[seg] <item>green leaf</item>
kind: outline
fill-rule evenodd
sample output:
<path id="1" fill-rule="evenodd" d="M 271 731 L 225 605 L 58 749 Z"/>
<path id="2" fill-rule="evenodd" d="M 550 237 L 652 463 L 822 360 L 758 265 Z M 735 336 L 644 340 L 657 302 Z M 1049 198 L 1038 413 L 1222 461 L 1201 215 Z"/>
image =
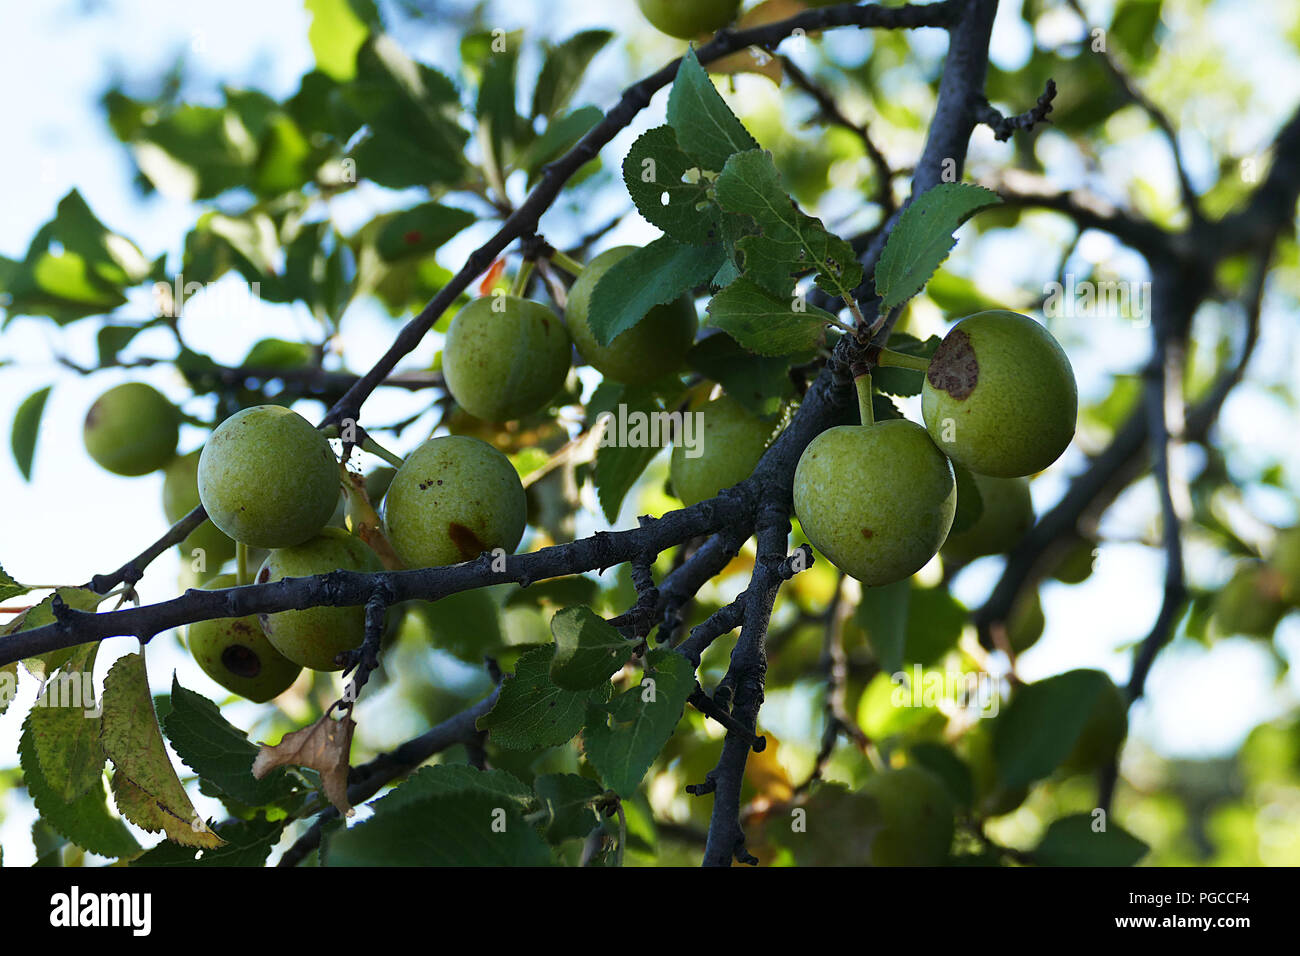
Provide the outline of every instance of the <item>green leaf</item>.
<path id="1" fill-rule="evenodd" d="M 6 712 L 16 695 L 18 679 L 17 662 L 11 662 L 0 667 L 0 716 Z M 4 575 L 0 569 L 0 576 Z"/>
<path id="2" fill-rule="evenodd" d="M 789 376 L 790 358 L 757 355 L 743 348 L 728 334 L 716 334 L 705 337 L 694 346 L 686 358 L 688 366 L 723 386 L 726 392 L 759 417 L 769 418 L 777 414 L 785 402 L 794 398 L 794 386 Z"/>
<path id="3" fill-rule="evenodd" d="M 0 566 L 0 601 L 7 601 L 11 598 L 28 592 L 30 588 L 19 583 Z M 12 633 L 7 624 L 4 628 L 0 628 L 0 635 Z"/>
<path id="4" fill-rule="evenodd" d="M 709 194 L 710 182 L 700 177 L 696 163 L 680 149 L 672 126 L 660 126 L 645 132 L 635 141 L 623 163 L 623 178 L 629 193 L 642 216 L 674 240 L 691 245 L 705 245 L 717 242 L 720 234 L 719 211 Z"/>
<path id="5" fill-rule="evenodd" d="M 526 822 L 518 806 L 498 794 L 476 789 L 396 803 L 387 808 L 388 798 L 377 802 L 374 817 L 331 836 L 325 861 L 330 866 L 551 866 L 555 859 L 537 831 Z"/>
<path id="6" fill-rule="evenodd" d="M 1105 674 L 1094 670 L 1074 670 L 1021 687 L 1010 703 L 996 719 L 993 732 L 993 749 L 1000 781 L 1007 787 L 1023 786 L 1049 774 L 1059 766 L 1071 752 L 1098 700 L 1107 690 L 1109 681 Z"/>
<path id="7" fill-rule="evenodd" d="M 568 691 L 556 686 L 550 679 L 550 666 L 556 650 L 555 645 L 545 645 L 526 652 L 519 658 L 514 674 L 504 678 L 497 702 L 488 713 L 478 719 L 477 728 L 490 732 L 492 743 L 507 749 L 535 749 L 562 744 L 573 738 L 582 727 L 588 700 L 605 700 L 610 692 L 608 683 L 593 691 Z"/>
<path id="8" fill-rule="evenodd" d="M 276 846 L 284 830 L 285 822 L 268 820 L 265 816 L 259 815 L 251 820 L 231 820 L 215 825 L 215 831 L 225 843 L 217 848 L 199 850 L 164 841 L 131 862 L 132 867 L 210 866 L 215 867 L 263 867 L 270 853 Z"/>
<path id="9" fill-rule="evenodd" d="M 594 478 L 597 495 L 607 522 L 616 524 L 624 499 L 653 459 L 659 454 L 662 446 L 651 443 L 648 435 L 645 441 L 620 441 L 614 431 L 615 422 L 611 422 L 604 433 L 596 455 Z M 588 415 L 597 417 L 605 410 L 615 412 L 620 405 L 627 421 L 651 421 L 651 416 L 664 411 L 663 402 L 646 387 L 631 388 L 615 385 L 604 392 L 599 392 L 588 404 Z M 611 400 L 608 409 L 601 406 L 606 396 Z"/>
<path id="10" fill-rule="evenodd" d="M 413 257 L 425 256 L 437 250 L 454 236 L 475 222 L 476 218 L 472 212 L 434 202 L 428 202 L 386 218 L 376 237 L 376 248 L 380 256 L 391 262 Z"/>
<path id="11" fill-rule="evenodd" d="M 273 197 L 302 188 L 312 177 L 315 165 L 319 164 L 322 153 L 312 147 L 308 139 L 292 117 L 285 113 L 277 112 L 269 117 L 259 143 L 258 155 L 254 165 L 252 187 L 257 196 Z"/>
<path id="12" fill-rule="evenodd" d="M 481 665 L 484 656 L 497 653 L 505 642 L 500 619 L 500 610 L 497 600 L 489 590 L 476 589 L 449 595 L 435 602 L 419 601 L 412 603 L 402 627 L 422 636 L 433 646 L 449 653 L 466 662 Z"/>
<path id="13" fill-rule="evenodd" d="M 680 147 L 706 170 L 721 171 L 731 154 L 760 148 L 757 143 L 726 104 L 701 66 L 692 48 L 688 48 L 681 61 L 669 98 L 667 109 L 668 124 L 675 130 Z"/>
<path id="14" fill-rule="evenodd" d="M 545 826 L 545 836 L 550 843 L 559 843 L 569 839 L 580 839 L 585 837 L 600 824 L 600 819 L 591 802 L 603 792 L 598 781 L 572 774 L 545 774 L 537 777 L 533 783 L 539 800 L 548 813 L 548 820 Z"/>
<path id="15" fill-rule="evenodd" d="M 613 627 L 588 607 L 576 606 L 562 609 L 553 615 L 550 626 L 555 639 L 556 650 L 550 666 L 550 676 L 555 685 L 567 690 L 580 691 L 600 686 L 625 665 L 632 655 L 633 645 Z"/>
<path id="16" fill-rule="evenodd" d="M 518 166 L 528 172 L 528 181 L 530 185 L 540 176 L 543 167 L 568 151 L 592 128 L 603 119 L 603 112 L 597 107 L 587 106 L 551 120 L 543 133 L 530 143 L 518 160 Z"/>
<path id="17" fill-rule="evenodd" d="M 547 51 L 534 91 L 530 117 L 552 117 L 565 107 L 582 82 L 583 76 L 590 63 L 612 38 L 614 33 L 606 30 L 587 30 L 575 34 Z"/>
<path id="18" fill-rule="evenodd" d="M 921 289 L 946 258 L 956 241 L 953 232 L 978 210 L 1001 202 L 997 194 L 985 188 L 966 183 L 940 183 L 921 195 L 904 210 L 885 245 L 874 274 L 875 289 L 881 297 L 881 312 L 886 311 L 904 303 Z"/>
<path id="19" fill-rule="evenodd" d="M 911 591 L 910 578 L 880 587 L 864 588 L 856 612 L 857 622 L 867 635 L 868 643 L 876 657 L 884 674 L 895 674 L 901 670 L 906 642 L 908 613 Z"/>
<path id="20" fill-rule="evenodd" d="M 532 804 L 533 795 L 528 786 L 506 771 L 498 769 L 483 770 L 464 764 L 440 764 L 421 768 L 404 781 L 371 805 L 378 811 L 389 812 L 425 800 L 454 794 L 479 793 L 496 798 L 524 810 Z"/>
<path id="21" fill-rule="evenodd" d="M 655 650 L 646 655 L 647 669 L 642 683 L 619 695 L 606 706 L 592 700 L 588 705 L 583 740 L 585 754 L 606 786 L 627 799 L 634 794 L 646 772 L 674 732 L 686 702 L 695 686 L 695 669 L 684 656 L 668 650 Z"/>
<path id="22" fill-rule="evenodd" d="M 145 329 L 147 325 L 136 326 L 107 324 L 101 327 L 96 334 L 96 342 L 100 366 L 114 365 L 118 360 L 118 355 L 131 341 L 138 334 Z"/>
<path id="23" fill-rule="evenodd" d="M 1150 849 L 1146 844 L 1108 819 L 1104 830 L 1094 831 L 1092 814 L 1075 814 L 1054 820 L 1033 852 L 1034 860 L 1041 865 L 1078 867 L 1085 866 L 1127 867 L 1137 864 Z"/>
<path id="24" fill-rule="evenodd" d="M 852 301 L 852 290 L 861 282 L 863 271 L 850 244 L 826 230 L 821 221 L 800 211 L 784 188 L 781 177 L 770 153 L 755 150 L 731 156 L 717 180 L 714 193 L 722 208 L 732 213 L 748 216 L 757 224 L 759 232 L 739 239 L 735 244 L 743 256 L 742 274 L 778 297 L 791 298 L 795 285 L 795 274 L 812 268 L 817 271 L 817 286 L 847 302 Z"/>
<path id="25" fill-rule="evenodd" d="M 369 24 L 377 24 L 378 16 L 370 0 L 305 0 L 305 5 L 312 18 L 308 36 L 318 70 L 339 81 L 346 82 L 355 76 L 357 54 L 370 32 Z M 365 19 L 360 15 L 359 8 L 368 14 Z"/>
<path id="26" fill-rule="evenodd" d="M 961 807 L 968 808 L 972 806 L 975 794 L 974 778 L 968 765 L 947 746 L 939 743 L 924 741 L 908 747 L 908 754 L 913 761 L 933 773 L 942 781 L 954 799 Z"/>
<path id="27" fill-rule="evenodd" d="M 827 324 L 836 320 L 830 313 L 805 303 L 803 299 L 779 298 L 743 276 L 713 296 L 707 307 L 711 325 L 721 329 L 746 349 L 767 356 L 783 356 L 815 350 L 823 341 Z M 804 310 L 796 312 L 796 303 Z"/>
<path id="28" fill-rule="evenodd" d="M 252 765 L 258 749 L 243 732 L 226 721 L 216 704 L 199 694 L 182 687 L 173 674 L 170 710 L 162 720 L 168 738 L 180 759 L 199 776 L 232 798 L 249 807 L 259 807 L 279 803 L 300 788 L 284 768 L 277 768 L 260 780 L 252 776 Z"/>
<path id="29" fill-rule="evenodd" d="M 965 466 L 953 460 L 952 465 L 955 478 L 957 496 L 955 513 L 949 536 L 966 531 L 977 522 L 983 511 L 982 495 L 972 474 Z"/>
<path id="30" fill-rule="evenodd" d="M 34 803 L 42 821 L 85 850 L 106 857 L 130 857 L 141 849 L 123 820 L 110 812 L 102 779 L 74 801 L 62 801 L 51 789 L 41 771 L 35 745 L 25 722 L 19 745 L 19 755 L 25 786 Z"/>
<path id="31" fill-rule="evenodd" d="M 483 64 L 476 109 L 476 117 L 489 132 L 495 157 L 499 165 L 505 167 L 508 158 L 506 148 L 516 143 L 527 126 L 516 112 L 516 68 L 523 35 L 522 31 L 517 30 L 501 34 L 494 31 L 488 41 Z"/>
<path id="32" fill-rule="evenodd" d="M 724 255 L 721 246 L 688 246 L 663 237 L 624 256 L 601 276 L 592 293 L 589 317 L 592 334 L 600 345 L 608 345 L 620 334 L 636 326 L 653 307 L 671 302 L 711 279 L 722 263 Z"/>
<path id="33" fill-rule="evenodd" d="M 33 459 L 43 411 L 53 386 L 47 386 L 32 393 L 21 403 L 14 416 L 11 434 L 11 448 L 17 466 L 25 481 L 30 481 Z"/>
<path id="34" fill-rule="evenodd" d="M 97 785 L 101 791 L 106 754 L 100 742 L 100 712 L 94 701 L 93 672 L 98 643 L 89 643 L 75 648 L 61 672 L 48 679 L 24 726 L 40 764 L 42 775 L 52 795 L 62 803 L 70 804 Z"/>
<path id="35" fill-rule="evenodd" d="M 951 595 L 945 587 L 925 588 L 913 584 L 908 606 L 905 649 L 903 655 L 905 663 L 916 663 L 926 666 L 934 664 L 956 645 L 968 617 L 967 609 Z"/>

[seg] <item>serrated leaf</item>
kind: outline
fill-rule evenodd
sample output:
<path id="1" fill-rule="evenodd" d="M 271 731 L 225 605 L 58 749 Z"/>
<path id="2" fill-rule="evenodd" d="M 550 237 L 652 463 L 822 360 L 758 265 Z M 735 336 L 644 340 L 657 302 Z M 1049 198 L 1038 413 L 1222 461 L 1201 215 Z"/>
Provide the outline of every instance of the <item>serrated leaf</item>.
<path id="1" fill-rule="evenodd" d="M 19 747 L 19 757 L 25 786 L 42 820 L 75 844 L 90 852 L 107 857 L 128 857 L 138 852 L 140 848 L 124 821 L 110 812 L 102 779 L 74 801 L 68 802 L 59 799 L 50 789 L 41 772 L 35 746 L 25 724 Z"/>
<path id="2" fill-rule="evenodd" d="M 550 679 L 550 665 L 555 653 L 555 645 L 545 645 L 526 652 L 519 658 L 514 674 L 505 678 L 497 701 L 492 710 L 477 720 L 477 729 L 489 731 L 493 743 L 506 749 L 535 749 L 562 744 L 573 738 L 582 727 L 588 701 L 593 699 L 602 701 L 609 696 L 608 682 L 595 690 L 568 691 L 556 686 Z"/>
<path id="3" fill-rule="evenodd" d="M 953 460 L 952 465 L 955 477 L 957 498 L 954 518 L 949 535 L 957 534 L 966 531 L 977 522 L 983 511 L 982 496 L 973 475 L 966 467 Z"/>
<path id="4" fill-rule="evenodd" d="M 545 833 L 548 842 L 559 843 L 569 839 L 582 839 L 600 824 L 600 819 L 591 802 L 603 792 L 597 781 L 573 774 L 547 774 L 538 776 L 534 782 L 537 797 L 548 814 Z"/>
<path id="5" fill-rule="evenodd" d="M 44 408 L 53 386 L 47 386 L 28 395 L 18 407 L 13 420 L 11 432 L 11 449 L 17 466 L 25 481 L 30 481 L 33 459 Z"/>
<path id="6" fill-rule="evenodd" d="M 852 290 L 861 282 L 863 271 L 850 244 L 826 230 L 821 221 L 800 211 L 786 191 L 771 154 L 763 151 L 755 150 L 731 156 L 715 183 L 715 197 L 725 211 L 753 218 L 759 233 L 738 238 L 736 246 L 743 255 L 742 275 L 760 285 L 776 297 L 792 297 L 797 274 L 812 269 L 817 271 L 816 285 L 848 303 L 852 300 Z"/>
<path id="7" fill-rule="evenodd" d="M 144 660 L 142 653 L 130 653 L 118 659 L 107 674 L 104 687 L 101 740 L 106 754 L 117 769 L 113 779 L 113 791 L 121 812 L 134 823 L 152 832 L 165 831 L 168 838 L 184 845 L 209 848 L 221 845 L 221 840 L 206 825 L 196 812 L 168 757 L 149 689 Z"/>
<path id="8" fill-rule="evenodd" d="M 250 820 L 226 821 L 215 826 L 216 833 L 225 842 L 220 847 L 202 850 L 164 841 L 131 862 L 131 867 L 191 867 L 196 866 L 229 867 L 264 867 L 270 853 L 279 841 L 285 826 L 284 820 L 272 821 L 260 815 Z"/>
<path id="9" fill-rule="evenodd" d="M 393 262 L 412 257 L 423 257 L 435 251 L 461 231 L 476 221 L 475 215 L 468 211 L 434 202 L 426 202 L 386 218 L 376 237 L 376 250 L 383 259 Z"/>
<path id="10" fill-rule="evenodd" d="M 887 396 L 875 392 L 872 396 L 872 402 L 874 421 L 879 422 L 889 420 L 903 419 L 905 417 L 895 403 Z"/>
<path id="11" fill-rule="evenodd" d="M 562 109 L 577 90 L 590 63 L 613 37 L 612 31 L 596 29 L 579 32 L 547 51 L 533 94 L 531 110 L 532 119 L 541 116 L 552 117 Z"/>
<path id="12" fill-rule="evenodd" d="M 705 245 L 719 241 L 720 228 L 718 208 L 709 195 L 709 182 L 700 177 L 698 166 L 679 146 L 673 128 L 665 125 L 646 131 L 634 142 L 623 163 L 623 178 L 629 194 L 643 217 L 676 241 L 692 245 Z"/>
<path id="13" fill-rule="evenodd" d="M 688 48 L 681 61 L 669 97 L 667 112 L 668 123 L 674 129 L 680 147 L 704 168 L 719 172 L 733 153 L 757 149 L 758 144 L 727 105 L 700 64 L 692 48 Z"/>
<path id="14" fill-rule="evenodd" d="M 11 598 L 27 593 L 31 589 L 19 583 L 0 566 L 0 601 L 7 601 Z M 7 624 L 4 628 L 0 628 L 0 636 L 13 633 Z"/>
<path id="15" fill-rule="evenodd" d="M 390 812 L 419 801 L 455 794 L 479 793 L 495 797 L 522 808 L 530 807 L 533 797 L 532 790 L 508 772 L 500 769 L 481 770 L 465 764 L 441 764 L 420 768 L 405 781 L 371 804 L 377 811 L 382 807 L 384 812 Z"/>
<path id="16" fill-rule="evenodd" d="M 280 769 L 260 780 L 253 777 L 251 768 L 259 749 L 243 732 L 226 721 L 216 704 L 199 694 L 182 687 L 174 674 L 169 709 L 162 721 L 168 738 L 180 759 L 199 776 L 232 798 L 249 807 L 260 807 L 275 803 L 291 795 L 299 787 L 287 771 Z"/>
<path id="17" fill-rule="evenodd" d="M 977 210 L 1002 202 L 997 194 L 985 188 L 965 183 L 940 183 L 921 195 L 905 209 L 888 238 L 874 273 L 874 285 L 881 298 L 881 312 L 887 311 L 904 303 L 921 289 L 946 258 L 956 241 L 953 232 Z"/>
<path id="18" fill-rule="evenodd" d="M 16 696 L 18 679 L 17 662 L 11 662 L 0 667 L 0 715 L 4 714 Z"/>
<path id="19" fill-rule="evenodd" d="M 1074 814 L 1053 821 L 1032 854 L 1035 862 L 1048 866 L 1093 866 L 1124 867 L 1136 865 L 1150 849 L 1145 843 L 1108 819 L 1103 830 L 1094 830 L 1092 814 Z"/>
<path id="20" fill-rule="evenodd" d="M 468 790 L 397 804 L 385 811 L 386 800 L 376 804 L 376 812 L 370 819 L 333 835 L 328 841 L 328 852 L 323 861 L 330 866 L 552 866 L 555 859 L 535 828 L 526 822 L 519 808 L 499 795 L 478 790 Z"/>
<path id="21" fill-rule="evenodd" d="M 72 610 L 94 611 L 105 598 L 89 589 L 62 587 L 32 607 L 19 614 L 0 629 L 0 637 L 6 636 L 55 623 L 54 602 L 56 596 Z M 23 665 L 37 680 L 43 680 L 68 660 L 76 650 L 75 646 L 51 651 L 23 660 Z"/>
<path id="22" fill-rule="evenodd" d="M 713 296 L 707 308 L 712 326 L 722 329 L 744 348 L 766 356 L 783 356 L 815 350 L 823 341 L 827 324 L 836 320 L 830 313 L 799 300 L 805 311 L 796 311 L 794 299 L 778 297 L 743 276 Z"/>
<path id="23" fill-rule="evenodd" d="M 695 669 L 684 656 L 668 650 L 654 650 L 647 655 L 647 671 L 642 683 L 619 695 L 606 706 L 592 701 L 588 706 L 583 737 L 584 752 L 606 786 L 626 798 L 634 794 L 646 772 L 674 732 L 686 702 L 695 686 Z M 648 685 L 647 680 L 653 680 L 653 688 Z"/>
<path id="24" fill-rule="evenodd" d="M 596 455 L 594 481 L 598 497 L 607 522 L 615 524 L 625 498 L 650 463 L 661 452 L 661 447 L 652 443 L 648 434 L 641 440 L 633 440 L 630 434 L 625 441 L 615 432 L 616 420 L 607 425 Z M 620 407 L 623 421 L 652 421 L 652 416 L 665 410 L 663 404 L 649 387 L 609 386 L 608 390 L 595 395 L 588 405 L 588 413 L 598 417 L 603 411 L 617 411 L 615 407 L 605 408 L 601 404 L 607 395 L 614 400 L 612 405 Z"/>
<path id="25" fill-rule="evenodd" d="M 794 386 L 789 376 L 790 358 L 785 356 L 774 357 L 758 355 L 743 348 L 729 334 L 706 336 L 694 346 L 686 358 L 688 366 L 721 385 L 727 393 L 759 417 L 769 418 L 777 413 L 786 402 L 794 397 Z"/>
<path id="26" fill-rule="evenodd" d="M 721 246 L 689 246 L 664 237 L 624 256 L 602 275 L 592 292 L 589 319 L 592 334 L 600 345 L 608 345 L 620 334 L 634 327 L 655 306 L 670 303 L 712 279 L 725 257 Z"/>
<path id="27" fill-rule="evenodd" d="M 553 615 L 550 624 L 556 645 L 556 650 L 550 666 L 550 677 L 557 686 L 567 690 L 584 690 L 596 687 L 606 681 L 632 657 L 633 644 L 626 639 L 612 626 L 588 607 L 576 606 L 562 609 Z"/>
<path id="28" fill-rule="evenodd" d="M 1020 687 L 1010 703 L 996 719 L 993 731 L 993 750 L 1000 782 L 1007 787 L 1023 786 L 1049 774 L 1059 766 L 1071 752 L 1099 697 L 1107 691 L 1107 675 L 1095 670 L 1074 670 Z"/>
<path id="29" fill-rule="evenodd" d="M 64 803 L 70 803 L 98 784 L 102 789 L 105 755 L 100 739 L 100 715 L 94 700 L 93 669 L 99 645 L 90 643 L 76 647 L 62 670 L 47 681 L 25 724 L 40 763 L 42 775 L 54 796 Z"/>

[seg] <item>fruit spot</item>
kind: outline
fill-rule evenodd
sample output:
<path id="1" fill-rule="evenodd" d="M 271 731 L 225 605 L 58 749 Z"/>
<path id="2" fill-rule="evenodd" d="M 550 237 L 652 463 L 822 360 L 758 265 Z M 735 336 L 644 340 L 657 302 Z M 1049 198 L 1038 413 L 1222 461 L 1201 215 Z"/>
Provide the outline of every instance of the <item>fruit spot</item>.
<path id="1" fill-rule="evenodd" d="M 418 230 L 410 230 L 404 234 L 403 239 L 404 242 L 409 245 L 413 245 L 419 242 L 422 238 L 422 233 Z"/>
<path id="2" fill-rule="evenodd" d="M 260 571 L 257 578 L 257 583 L 267 583 L 270 579 L 270 572 L 269 568 L 263 567 Z"/>
<path id="3" fill-rule="evenodd" d="M 870 529 L 866 528 L 862 528 L 861 533 L 863 537 L 869 539 L 874 537 L 874 532 Z"/>
<path id="4" fill-rule="evenodd" d="M 261 661 L 255 652 L 246 646 L 238 644 L 233 644 L 226 647 L 222 652 L 221 658 L 223 666 L 229 671 L 237 676 L 245 678 L 256 678 L 261 670 Z"/>
<path id="5" fill-rule="evenodd" d="M 967 333 L 960 329 L 954 329 L 943 341 L 935 352 L 928 369 L 927 378 L 934 388 L 946 392 L 956 399 L 963 400 L 971 394 L 977 384 L 979 376 L 979 364 Z"/>
<path id="6" fill-rule="evenodd" d="M 473 559 L 487 549 L 477 535 L 469 527 L 453 522 L 448 524 L 448 535 L 462 557 L 466 560 Z"/>

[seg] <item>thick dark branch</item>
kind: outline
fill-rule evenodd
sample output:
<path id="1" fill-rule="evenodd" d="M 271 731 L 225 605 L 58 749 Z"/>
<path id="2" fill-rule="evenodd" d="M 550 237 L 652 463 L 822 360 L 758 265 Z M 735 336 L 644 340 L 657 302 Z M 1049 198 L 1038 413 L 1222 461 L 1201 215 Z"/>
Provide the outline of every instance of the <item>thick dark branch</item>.
<path id="1" fill-rule="evenodd" d="M 976 114 L 978 122 L 988 126 L 992 129 L 997 140 L 1002 141 L 1009 139 L 1016 130 L 1029 130 L 1039 123 L 1048 122 L 1047 117 L 1052 110 L 1052 102 L 1056 95 L 1057 89 L 1053 79 L 1047 79 L 1044 93 L 1039 96 L 1034 107 L 1018 115 L 1007 117 L 991 105 L 983 94 L 977 99 Z"/>
<path id="2" fill-rule="evenodd" d="M 1268 174 L 1240 211 L 1228 215 L 1216 225 L 1212 236 L 1220 255 L 1229 255 L 1249 249 L 1271 245 L 1278 234 L 1292 230 L 1300 188 L 1300 108 L 1298 108 L 1279 132 L 1273 144 L 1273 156 Z"/>

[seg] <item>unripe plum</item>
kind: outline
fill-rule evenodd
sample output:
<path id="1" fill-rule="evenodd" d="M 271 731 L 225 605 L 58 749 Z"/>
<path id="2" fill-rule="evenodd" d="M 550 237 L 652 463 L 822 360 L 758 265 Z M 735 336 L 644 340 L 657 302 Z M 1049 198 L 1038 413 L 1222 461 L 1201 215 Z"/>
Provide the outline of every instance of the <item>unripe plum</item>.
<path id="1" fill-rule="evenodd" d="M 954 518 L 956 495 L 952 466 L 918 424 L 897 418 L 866 426 L 835 426 L 816 437 L 803 452 L 795 472 L 793 491 L 795 512 L 808 539 L 839 569 L 872 587 L 905 579 L 927 563 L 943 543 Z"/>
<path id="2" fill-rule="evenodd" d="M 321 671 L 338 670 L 342 666 L 334 661 L 340 653 L 361 646 L 365 636 L 365 606 L 342 607 L 322 606 L 305 609 L 265 613 L 260 616 L 263 629 L 271 643 L 286 658 L 302 666 Z M 375 572 L 383 570 L 382 562 L 371 548 L 358 538 L 339 528 L 327 527 L 310 540 L 292 547 L 273 550 L 262 565 L 256 577 L 257 583 L 262 584 L 288 578 L 313 576 L 337 570 Z"/>
<path id="3" fill-rule="evenodd" d="M 735 17 L 740 6 L 740 0 L 636 0 L 645 18 L 662 33 L 681 39 L 692 39 L 706 33 L 710 33 L 730 23 Z"/>
<path id="4" fill-rule="evenodd" d="M 772 437 L 773 425 L 756 416 L 732 397 L 724 395 L 707 403 L 697 411 L 700 423 L 692 436 L 696 444 L 692 450 L 681 440 L 673 447 L 670 465 L 670 478 L 674 494 L 688 506 L 713 497 L 722 490 L 737 484 L 750 476 Z"/>
<path id="5" fill-rule="evenodd" d="M 560 318 L 542 304 L 514 296 L 484 296 L 470 302 L 457 313 L 448 330 L 443 351 L 442 366 L 449 391 L 458 404 L 475 417 L 496 422 L 517 419 L 541 410 L 563 385 L 570 367 L 571 343 Z"/>
<path id="6" fill-rule="evenodd" d="M 950 534 L 942 549 L 944 559 L 963 565 L 981 556 L 1005 553 L 1010 550 L 1033 524 L 1034 516 L 1028 481 L 1023 478 L 1000 478 L 972 473 L 984 507 L 974 524 L 962 531 Z"/>
<path id="7" fill-rule="evenodd" d="M 877 866 L 932 866 L 940 864 L 947 858 L 954 834 L 955 804 L 943 783 L 934 773 L 917 766 L 907 766 L 874 774 L 862 786 L 862 792 L 874 798 L 879 814 L 879 828 L 872 843 L 871 864 Z"/>
<path id="8" fill-rule="evenodd" d="M 174 524 L 200 504 L 197 481 L 198 466 L 201 450 L 197 450 L 173 459 L 164 472 L 163 495 L 163 510 L 169 524 Z M 192 560 L 195 551 L 202 551 L 205 569 L 200 576 L 201 581 L 217 574 L 224 563 L 235 556 L 236 543 L 223 533 L 209 520 L 205 520 L 177 546 L 186 561 Z"/>
<path id="9" fill-rule="evenodd" d="M 268 640 L 256 615 L 236 618 L 221 618 L 191 623 L 186 629 L 186 643 L 193 657 L 206 674 L 223 687 L 252 701 L 261 703 L 272 699 L 291 686 L 303 669 L 279 653 Z M 208 590 L 236 587 L 236 576 L 227 574 L 215 578 L 202 587 Z"/>
<path id="10" fill-rule="evenodd" d="M 177 409 L 164 395 L 145 383 L 133 382 L 111 388 L 97 399 L 87 413 L 82 431 L 86 451 L 100 466 L 113 473 L 125 476 L 140 476 L 162 468 L 175 456 L 179 435 L 179 414 Z"/>
<path id="11" fill-rule="evenodd" d="M 654 307 L 632 328 L 615 337 L 608 345 L 599 345 L 590 327 L 590 307 L 592 294 L 599 279 L 617 262 L 635 250 L 631 245 L 611 248 L 594 258 L 584 269 L 569 291 L 565 317 L 569 333 L 583 358 L 605 377 L 630 385 L 648 384 L 679 368 L 694 339 L 698 323 L 695 307 L 689 296 L 684 295 L 671 303 Z"/>
<path id="12" fill-rule="evenodd" d="M 1077 387 L 1066 353 L 1048 331 L 1032 319 L 1015 312 L 996 310 L 977 313 L 960 320 L 948 333 L 932 358 L 923 383 L 922 408 L 924 421 L 936 443 L 950 457 L 976 473 L 1000 477 L 1026 476 L 1045 469 L 1063 453 L 1073 437 L 1077 415 Z"/>
<path id="13" fill-rule="evenodd" d="M 414 450 L 394 475 L 384 500 L 384 522 L 388 538 L 400 559 L 410 568 L 442 566 L 472 560 L 485 551 L 501 548 L 512 553 L 522 538 L 526 522 L 527 503 L 523 486 L 513 465 L 504 454 L 477 438 L 455 435 L 431 439 Z"/>
<path id="14" fill-rule="evenodd" d="M 199 461 L 198 480 L 199 496 L 213 523 L 228 536 L 249 545 L 266 548 L 288 548 L 308 540 L 326 526 L 339 502 L 340 484 L 338 462 L 326 438 L 298 414 L 282 406 L 266 405 L 244 409 L 218 425 L 204 447 Z"/>

